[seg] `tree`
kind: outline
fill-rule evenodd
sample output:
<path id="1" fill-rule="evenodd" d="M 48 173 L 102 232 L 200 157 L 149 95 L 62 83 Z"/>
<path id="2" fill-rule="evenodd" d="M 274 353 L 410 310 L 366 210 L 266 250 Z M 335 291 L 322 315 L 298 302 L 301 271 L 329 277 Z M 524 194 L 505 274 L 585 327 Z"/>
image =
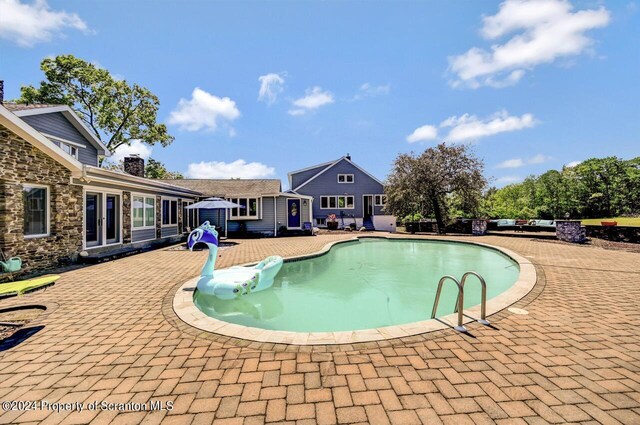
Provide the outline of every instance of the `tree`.
<path id="1" fill-rule="evenodd" d="M 134 139 L 152 145 L 158 143 L 165 147 L 175 139 L 167 133 L 166 126 L 157 122 L 157 115 L 159 104 L 158 98 L 149 90 L 136 84 L 129 85 L 125 80 L 115 78 L 105 69 L 70 55 L 63 55 L 53 58 L 45 58 L 40 64 L 46 78 L 38 88 L 29 85 L 21 87 L 21 96 L 18 103 L 40 103 L 63 104 L 70 106 L 112 153 L 121 145 L 129 145 Z"/>
<path id="2" fill-rule="evenodd" d="M 149 158 L 145 166 L 145 175 L 147 178 L 162 179 L 182 179 L 185 177 L 179 172 L 174 172 L 168 171 L 166 167 L 162 162 Z"/>
<path id="3" fill-rule="evenodd" d="M 474 155 L 466 145 L 448 146 L 443 143 L 434 148 L 426 149 L 419 157 L 413 154 L 401 154 L 395 159 L 393 169 L 385 186 L 387 198 L 386 210 L 397 216 L 403 217 L 410 214 L 420 213 L 424 216 L 435 216 L 439 232 L 445 233 L 445 221 L 450 215 L 452 205 L 466 213 L 473 215 L 477 214 L 487 182 L 483 175 L 484 163 Z"/>

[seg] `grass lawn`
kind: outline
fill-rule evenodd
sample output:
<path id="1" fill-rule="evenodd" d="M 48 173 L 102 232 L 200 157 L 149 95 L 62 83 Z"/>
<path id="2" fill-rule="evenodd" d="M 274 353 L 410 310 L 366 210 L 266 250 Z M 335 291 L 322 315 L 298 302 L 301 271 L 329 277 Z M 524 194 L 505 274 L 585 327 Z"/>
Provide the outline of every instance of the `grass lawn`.
<path id="1" fill-rule="evenodd" d="M 619 226 L 640 226 L 640 217 L 618 217 L 614 218 L 609 218 L 587 219 L 581 219 L 583 225 L 600 225 L 602 221 L 617 221 Z"/>

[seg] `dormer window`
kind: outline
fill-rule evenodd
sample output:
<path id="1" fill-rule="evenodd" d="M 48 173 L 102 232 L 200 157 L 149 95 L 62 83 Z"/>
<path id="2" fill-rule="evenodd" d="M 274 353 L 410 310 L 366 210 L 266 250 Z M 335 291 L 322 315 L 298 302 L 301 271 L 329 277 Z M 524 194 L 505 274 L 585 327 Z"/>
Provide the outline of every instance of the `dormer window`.
<path id="1" fill-rule="evenodd" d="M 60 143 L 60 148 L 68 154 L 77 159 L 78 159 L 78 148 L 69 144 L 64 143 Z"/>
<path id="2" fill-rule="evenodd" d="M 353 183 L 354 181 L 354 175 L 352 174 L 338 174 L 338 183 Z"/>

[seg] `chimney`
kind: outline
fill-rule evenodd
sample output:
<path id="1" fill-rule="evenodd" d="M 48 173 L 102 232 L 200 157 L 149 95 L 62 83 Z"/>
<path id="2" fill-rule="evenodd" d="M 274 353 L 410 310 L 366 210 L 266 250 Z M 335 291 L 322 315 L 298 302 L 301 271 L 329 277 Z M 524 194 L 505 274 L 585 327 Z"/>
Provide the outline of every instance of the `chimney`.
<path id="1" fill-rule="evenodd" d="M 349 153 L 348 152 L 345 158 L 350 161 L 351 159 L 351 157 Z"/>
<path id="2" fill-rule="evenodd" d="M 0 104 L 3 104 L 4 102 L 4 80 L 0 80 Z"/>
<path id="3" fill-rule="evenodd" d="M 145 169 L 145 162 L 143 158 L 136 154 L 132 154 L 124 158 L 124 171 L 129 174 L 134 176 L 141 177 L 145 177 L 144 167 Z"/>

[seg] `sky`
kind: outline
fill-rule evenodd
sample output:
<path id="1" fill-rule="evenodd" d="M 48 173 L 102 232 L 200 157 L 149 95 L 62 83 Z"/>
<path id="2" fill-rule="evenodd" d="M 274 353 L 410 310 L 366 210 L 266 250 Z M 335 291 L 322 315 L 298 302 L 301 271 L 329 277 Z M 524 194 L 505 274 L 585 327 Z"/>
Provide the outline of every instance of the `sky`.
<path id="1" fill-rule="evenodd" d="M 192 1 L 51 1 L 0 0 L 0 79 L 5 80 L 5 99 L 17 98 L 21 85 L 38 85 L 44 76 L 38 67 L 42 58 L 69 53 L 108 69 L 115 76 L 147 87 L 160 98 L 159 121 L 166 123 L 175 140 L 169 147 L 133 145 L 116 153 L 116 159 L 132 152 L 164 162 L 169 169 L 193 178 L 280 178 L 287 189 L 287 172 L 351 155 L 353 161 L 384 181 L 399 153 L 420 152 L 441 142 L 468 144 L 485 163 L 485 175 L 498 187 L 590 158 L 614 155 L 624 158 L 640 156 L 640 3 L 636 1 L 519 0 L 493 1 L 303 1 L 220 2 Z"/>

